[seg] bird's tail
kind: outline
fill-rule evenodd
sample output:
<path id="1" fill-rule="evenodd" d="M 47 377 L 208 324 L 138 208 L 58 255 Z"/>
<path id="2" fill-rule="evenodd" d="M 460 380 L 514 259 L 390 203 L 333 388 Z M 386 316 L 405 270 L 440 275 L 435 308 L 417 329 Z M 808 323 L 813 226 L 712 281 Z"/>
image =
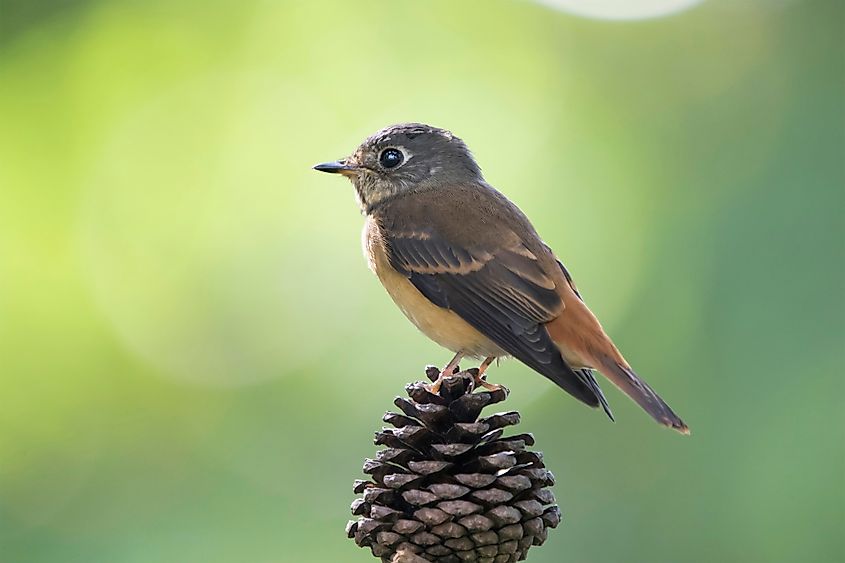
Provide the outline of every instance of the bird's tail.
<path id="1" fill-rule="evenodd" d="M 623 392 L 636 402 L 659 423 L 687 435 L 691 432 L 687 426 L 662 399 L 659 395 L 632 370 L 619 351 L 604 331 L 595 315 L 591 312 L 573 286 L 562 286 L 561 296 L 565 304 L 565 309 L 561 315 L 545 325 L 552 339 L 560 350 L 563 357 L 570 365 L 585 366 L 597 369 Z M 561 263 L 567 281 L 571 279 Z"/>
<path id="2" fill-rule="evenodd" d="M 565 359 L 570 365 L 587 366 L 598 370 L 621 390 L 638 404 L 659 423 L 674 429 L 684 434 L 689 434 L 689 428 L 672 410 L 630 367 L 604 331 L 596 318 L 580 300 L 573 300 L 568 303 L 563 315 L 546 325 L 553 340 L 557 345 Z"/>
<path id="3" fill-rule="evenodd" d="M 689 435 L 690 431 L 687 426 L 649 385 L 644 381 L 621 359 L 615 359 L 609 355 L 601 354 L 600 358 L 595 358 L 598 364 L 598 368 L 606 377 L 654 418 L 658 423 L 674 429 L 683 434 Z"/>

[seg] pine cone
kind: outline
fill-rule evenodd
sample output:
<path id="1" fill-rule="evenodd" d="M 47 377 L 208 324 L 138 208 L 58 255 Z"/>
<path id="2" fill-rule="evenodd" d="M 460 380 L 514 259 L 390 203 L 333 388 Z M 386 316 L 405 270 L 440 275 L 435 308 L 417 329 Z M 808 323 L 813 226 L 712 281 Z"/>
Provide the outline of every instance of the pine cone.
<path id="1" fill-rule="evenodd" d="M 376 433 L 375 444 L 385 446 L 374 459 L 366 459 L 363 470 L 372 479 L 355 481 L 354 492 L 363 496 L 352 503 L 352 512 L 360 518 L 347 524 L 347 533 L 360 547 L 370 547 L 373 554 L 384 562 L 451 562 L 474 561 L 489 563 L 515 562 L 525 559 L 528 549 L 545 541 L 548 529 L 558 526 L 561 516 L 550 488 L 554 481 L 552 473 L 545 469 L 541 453 L 526 450 L 535 443 L 531 433 L 503 437 L 504 427 L 518 424 L 520 417 L 516 410 L 478 418 L 484 406 L 504 401 L 507 390 L 472 392 L 472 374 L 463 372 L 444 379 L 438 394 L 431 394 L 420 381 L 405 388 L 411 400 L 397 397 L 394 403 L 404 414 L 387 412 L 383 420 L 393 426 Z M 433 381 L 440 371 L 430 366 L 425 374 Z"/>

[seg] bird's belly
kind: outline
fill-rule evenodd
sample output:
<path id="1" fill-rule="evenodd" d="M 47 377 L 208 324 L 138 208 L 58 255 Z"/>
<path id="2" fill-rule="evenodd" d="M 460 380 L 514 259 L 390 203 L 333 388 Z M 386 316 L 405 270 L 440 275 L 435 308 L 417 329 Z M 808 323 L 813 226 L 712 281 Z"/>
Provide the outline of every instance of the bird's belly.
<path id="1" fill-rule="evenodd" d="M 427 299 L 406 277 L 395 270 L 389 263 L 381 241 L 365 232 L 364 246 L 369 265 L 398 307 L 413 324 L 430 339 L 442 346 L 455 352 L 461 352 L 474 357 L 505 356 L 507 353 L 452 311 L 438 306 Z"/>
<path id="2" fill-rule="evenodd" d="M 420 293 L 407 278 L 398 274 L 394 275 L 379 275 L 380 280 L 394 301 L 410 321 L 429 338 L 440 345 L 455 352 L 462 352 L 476 357 L 499 356 L 505 355 L 496 345 L 452 311 L 433 304 Z"/>

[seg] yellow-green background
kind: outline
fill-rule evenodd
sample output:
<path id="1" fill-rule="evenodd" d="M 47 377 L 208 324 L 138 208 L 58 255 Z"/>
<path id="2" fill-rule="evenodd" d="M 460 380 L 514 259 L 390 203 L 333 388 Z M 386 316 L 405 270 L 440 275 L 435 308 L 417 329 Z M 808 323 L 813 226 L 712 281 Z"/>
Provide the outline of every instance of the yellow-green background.
<path id="1" fill-rule="evenodd" d="M 637 22 L 601 22 L 556 12 L 527 1 L 479 0 L 473 2 L 81 1 L 1 0 L 0 5 L 0 562 L 364 562 L 372 559 L 343 535 L 351 492 L 384 410 L 427 363 L 443 363 L 450 357 L 407 324 L 366 268 L 359 249 L 360 218 L 347 181 L 310 171 L 310 164 L 346 155 L 365 135 L 392 122 L 414 120 L 450 128 L 470 144 L 489 180 L 521 206 L 572 271 L 586 298 L 629 359 L 692 427 L 690 439 L 661 429 L 614 389 L 607 388 L 619 422 L 612 424 L 514 361 L 490 373 L 513 391 L 505 408 L 520 409 L 554 473 L 565 522 L 529 557 L 532 562 L 829 562 L 845 560 L 843 340 L 845 133 L 845 5 L 841 1 L 711 0 L 673 17 Z"/>

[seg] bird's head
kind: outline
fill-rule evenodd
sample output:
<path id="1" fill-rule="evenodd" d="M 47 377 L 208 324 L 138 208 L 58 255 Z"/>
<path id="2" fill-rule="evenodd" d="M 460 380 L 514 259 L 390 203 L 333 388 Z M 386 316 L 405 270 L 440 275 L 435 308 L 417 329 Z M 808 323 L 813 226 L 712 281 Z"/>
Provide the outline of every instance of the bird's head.
<path id="1" fill-rule="evenodd" d="M 407 123 L 389 126 L 366 138 L 351 156 L 336 161 L 315 165 L 314 170 L 341 174 L 350 178 L 355 187 L 359 203 L 364 212 L 368 212 L 386 200 L 420 191 L 434 189 L 450 184 L 477 181 L 481 179 L 480 169 L 463 141 L 444 129 L 417 123 Z"/>

